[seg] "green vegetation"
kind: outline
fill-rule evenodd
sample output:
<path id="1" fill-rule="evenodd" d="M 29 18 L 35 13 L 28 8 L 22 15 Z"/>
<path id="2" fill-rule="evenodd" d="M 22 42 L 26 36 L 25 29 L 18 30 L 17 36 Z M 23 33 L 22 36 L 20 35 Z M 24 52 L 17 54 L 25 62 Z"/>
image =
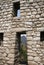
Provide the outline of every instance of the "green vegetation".
<path id="1" fill-rule="evenodd" d="M 27 60 L 27 55 L 26 46 L 24 45 L 22 45 L 20 49 L 20 60 L 21 62 L 24 61 L 26 62 Z"/>

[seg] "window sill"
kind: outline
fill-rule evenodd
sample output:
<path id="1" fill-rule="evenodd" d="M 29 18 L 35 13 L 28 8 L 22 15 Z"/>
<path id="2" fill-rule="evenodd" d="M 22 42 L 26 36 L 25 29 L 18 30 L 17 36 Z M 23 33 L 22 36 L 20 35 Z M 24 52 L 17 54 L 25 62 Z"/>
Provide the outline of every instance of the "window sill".
<path id="1" fill-rule="evenodd" d="M 20 19 L 22 18 L 20 17 L 13 17 L 13 19 L 21 20 Z"/>

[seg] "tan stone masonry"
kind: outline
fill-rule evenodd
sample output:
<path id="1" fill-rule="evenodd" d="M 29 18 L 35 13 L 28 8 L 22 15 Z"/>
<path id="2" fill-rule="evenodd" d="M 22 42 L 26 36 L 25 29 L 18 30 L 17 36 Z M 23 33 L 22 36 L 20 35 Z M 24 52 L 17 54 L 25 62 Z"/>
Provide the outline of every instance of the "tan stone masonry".
<path id="1" fill-rule="evenodd" d="M 3 36 L 3 42 L 1 46 L 0 47 L 0 65 L 18 65 L 18 63 L 14 61 L 17 59 L 18 62 L 18 59 L 19 55 L 14 53 L 17 52 L 18 52 L 16 42 L 16 33 L 19 32 L 25 31 L 27 36 L 27 57 L 28 65 L 44 65 L 44 41 L 40 41 L 40 32 L 43 31 L 44 31 L 44 0 L 30 0 L 30 2 L 27 1 L 29 0 L 20 0 L 21 1 L 18 0 L 0 0 L 0 33 L 1 33 L 5 34 Z M 19 1 L 20 3 L 20 17 L 13 17 L 12 12 L 13 14 L 12 10 L 13 12 L 13 2 L 18 2 Z"/>

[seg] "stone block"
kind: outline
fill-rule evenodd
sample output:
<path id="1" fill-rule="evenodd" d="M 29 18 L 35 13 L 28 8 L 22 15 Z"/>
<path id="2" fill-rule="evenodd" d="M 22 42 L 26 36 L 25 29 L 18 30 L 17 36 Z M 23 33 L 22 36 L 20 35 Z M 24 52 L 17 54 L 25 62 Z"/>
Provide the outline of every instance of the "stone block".
<path id="1" fill-rule="evenodd" d="M 31 2 L 32 4 L 33 0 L 28 0 L 30 4 Z"/>
<path id="2" fill-rule="evenodd" d="M 41 61 L 40 57 L 34 57 L 34 61 L 38 62 Z"/>
<path id="3" fill-rule="evenodd" d="M 31 65 L 38 65 L 36 62 L 32 61 L 28 61 L 28 64 Z"/>
<path id="4" fill-rule="evenodd" d="M 33 59 L 33 57 L 32 56 L 28 56 L 28 61 L 32 61 Z"/>

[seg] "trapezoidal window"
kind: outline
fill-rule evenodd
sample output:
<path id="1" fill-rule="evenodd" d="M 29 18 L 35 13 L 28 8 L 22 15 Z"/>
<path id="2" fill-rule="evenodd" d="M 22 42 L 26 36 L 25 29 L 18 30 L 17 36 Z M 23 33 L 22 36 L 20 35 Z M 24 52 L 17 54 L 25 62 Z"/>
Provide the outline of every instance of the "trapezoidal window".
<path id="1" fill-rule="evenodd" d="M 14 2 L 13 5 L 13 16 L 16 17 L 20 17 L 20 2 Z"/>
<path id="2" fill-rule="evenodd" d="M 44 41 L 44 31 L 41 31 L 40 34 L 40 41 Z"/>
<path id="3" fill-rule="evenodd" d="M 18 54 L 19 52 L 19 64 L 23 65 L 22 64 L 28 65 L 27 64 L 27 41 L 26 36 L 26 32 L 17 32 L 16 37 L 17 35 L 17 47 L 19 51 Z M 18 61 L 18 56 L 17 59 Z"/>
<path id="4" fill-rule="evenodd" d="M 3 33 L 0 33 L 0 47 L 2 45 L 3 41 Z"/>

